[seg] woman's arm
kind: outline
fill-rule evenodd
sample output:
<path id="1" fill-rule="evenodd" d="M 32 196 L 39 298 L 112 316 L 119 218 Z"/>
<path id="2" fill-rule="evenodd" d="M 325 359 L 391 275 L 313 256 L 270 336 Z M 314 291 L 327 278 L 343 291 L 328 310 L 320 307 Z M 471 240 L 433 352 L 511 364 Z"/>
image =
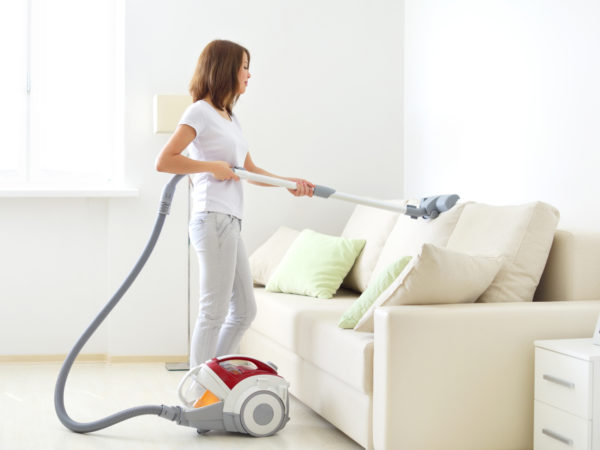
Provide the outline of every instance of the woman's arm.
<path id="1" fill-rule="evenodd" d="M 239 180 L 239 178 L 231 169 L 225 161 L 198 161 L 187 157 L 181 154 L 197 135 L 195 131 L 190 125 L 179 125 L 167 143 L 156 158 L 155 166 L 157 171 L 178 174 L 187 174 L 203 172 L 211 172 L 213 176 L 219 180 Z"/>
<path id="2" fill-rule="evenodd" d="M 301 196 L 305 195 L 312 197 L 315 185 L 307 180 L 295 178 L 283 177 L 273 174 L 255 165 L 249 153 L 248 153 L 245 160 L 244 167 L 245 170 L 255 173 L 272 177 L 296 182 L 298 188 L 294 189 L 288 189 L 289 192 L 296 196 Z M 247 181 L 250 183 L 261 186 L 271 187 L 273 186 L 265 183 L 251 181 Z"/>

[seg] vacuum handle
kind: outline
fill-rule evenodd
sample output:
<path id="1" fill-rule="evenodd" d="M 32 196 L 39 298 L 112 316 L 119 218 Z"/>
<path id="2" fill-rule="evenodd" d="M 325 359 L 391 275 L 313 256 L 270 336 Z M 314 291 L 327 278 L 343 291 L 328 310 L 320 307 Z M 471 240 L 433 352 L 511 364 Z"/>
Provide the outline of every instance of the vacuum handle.
<path id="1" fill-rule="evenodd" d="M 217 363 L 232 361 L 246 361 L 250 362 L 255 365 L 257 369 L 272 373 L 277 375 L 277 370 L 272 366 L 260 360 L 250 357 L 243 355 L 229 355 L 222 357 L 216 357 Z"/>
<path id="2" fill-rule="evenodd" d="M 274 186 L 284 187 L 290 189 L 297 189 L 297 184 L 291 181 L 273 177 L 263 175 L 250 172 L 240 167 L 235 167 L 231 170 L 238 176 L 243 179 L 251 181 L 259 182 L 267 184 Z"/>

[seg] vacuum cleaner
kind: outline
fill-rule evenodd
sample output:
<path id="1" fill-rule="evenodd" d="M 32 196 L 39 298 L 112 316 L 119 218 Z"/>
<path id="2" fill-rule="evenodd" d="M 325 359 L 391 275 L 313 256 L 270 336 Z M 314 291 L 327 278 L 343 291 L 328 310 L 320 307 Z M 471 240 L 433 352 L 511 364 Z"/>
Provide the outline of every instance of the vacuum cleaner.
<path id="1" fill-rule="evenodd" d="M 191 369 L 181 381 L 178 387 L 178 394 L 183 405 L 172 406 L 162 405 L 146 405 L 129 408 L 95 421 L 84 423 L 73 420 L 66 411 L 64 397 L 66 381 L 71 368 L 82 348 L 130 287 L 142 269 L 154 248 L 170 209 L 176 186 L 185 175 L 174 175 L 163 189 L 158 214 L 150 237 L 138 260 L 121 285 L 79 338 L 68 354 L 58 375 L 54 395 L 55 410 L 59 419 L 64 426 L 74 432 L 83 433 L 93 432 L 141 415 L 155 415 L 175 422 L 179 425 L 195 428 L 200 434 L 213 430 L 222 430 L 247 434 L 257 437 L 273 435 L 284 427 L 289 420 L 289 400 L 288 391 L 289 383 L 278 374 L 275 364 L 240 355 L 229 355 L 214 358 Z M 386 209 L 409 215 L 413 218 L 421 217 L 434 219 L 441 213 L 453 207 L 459 198 L 455 194 L 423 198 L 418 206 L 403 206 L 393 203 L 338 192 L 330 187 L 316 185 L 313 195 L 324 198 L 333 198 L 374 207 Z M 234 171 L 240 178 L 292 189 L 296 189 L 296 183 L 249 172 L 236 166 Z"/>

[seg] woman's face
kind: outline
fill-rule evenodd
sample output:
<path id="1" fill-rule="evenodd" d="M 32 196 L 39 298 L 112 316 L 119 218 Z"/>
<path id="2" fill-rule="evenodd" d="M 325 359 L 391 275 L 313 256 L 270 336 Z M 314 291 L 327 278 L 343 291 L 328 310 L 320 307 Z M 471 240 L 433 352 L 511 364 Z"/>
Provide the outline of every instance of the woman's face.
<path id="1" fill-rule="evenodd" d="M 243 94 L 246 90 L 248 82 L 249 77 L 250 79 L 248 56 L 244 51 L 243 57 L 243 61 L 238 74 L 238 81 L 239 89 L 238 94 Z"/>

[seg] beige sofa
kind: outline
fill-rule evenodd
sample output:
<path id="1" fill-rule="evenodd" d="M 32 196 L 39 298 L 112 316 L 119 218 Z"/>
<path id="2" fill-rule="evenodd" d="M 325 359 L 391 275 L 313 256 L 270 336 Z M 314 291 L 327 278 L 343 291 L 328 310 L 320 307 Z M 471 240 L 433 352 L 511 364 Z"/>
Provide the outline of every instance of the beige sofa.
<path id="1" fill-rule="evenodd" d="M 290 392 L 365 448 L 388 449 L 477 449 L 532 449 L 534 365 L 533 340 L 591 336 L 600 311 L 600 234 L 556 230 L 558 216 L 553 208 L 539 203 L 503 208 L 464 202 L 434 221 L 427 222 L 359 206 L 354 211 L 341 235 L 366 239 L 367 243 L 339 292 L 330 300 L 266 291 L 262 285 L 254 286 L 259 314 L 242 341 L 241 352 L 277 363 L 281 374 L 291 383 Z M 487 304 L 483 302 L 454 304 L 381 306 L 374 311 L 374 333 L 338 328 L 338 320 L 386 262 L 403 255 L 416 255 L 425 242 L 474 254 L 502 255 L 504 267 L 510 266 L 522 281 L 504 273 L 509 290 L 499 287 Z M 264 278 L 276 266 L 295 236 L 293 230 L 282 230 L 250 257 L 256 278 Z M 524 298 L 510 292 L 524 288 Z"/>

